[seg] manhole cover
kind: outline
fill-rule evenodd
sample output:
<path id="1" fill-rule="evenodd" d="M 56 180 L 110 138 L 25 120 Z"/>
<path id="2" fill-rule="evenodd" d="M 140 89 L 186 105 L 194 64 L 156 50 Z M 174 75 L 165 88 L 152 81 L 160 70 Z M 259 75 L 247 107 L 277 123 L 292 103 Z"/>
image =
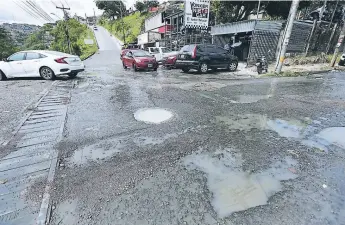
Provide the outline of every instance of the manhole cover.
<path id="1" fill-rule="evenodd" d="M 141 121 L 147 123 L 151 123 L 158 124 L 166 121 L 173 117 L 173 113 L 167 110 L 158 108 L 148 108 L 144 109 L 140 109 L 134 113 L 134 118 L 139 121 Z"/>

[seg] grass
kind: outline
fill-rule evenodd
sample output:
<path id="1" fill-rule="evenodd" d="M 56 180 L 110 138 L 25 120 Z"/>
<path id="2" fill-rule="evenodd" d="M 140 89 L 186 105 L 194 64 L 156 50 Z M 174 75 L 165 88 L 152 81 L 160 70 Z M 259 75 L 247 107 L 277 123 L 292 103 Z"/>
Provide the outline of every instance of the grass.
<path id="1" fill-rule="evenodd" d="M 96 51 L 97 53 L 98 48 L 96 40 L 94 34 L 92 30 L 88 28 L 83 34 L 78 41 L 78 45 L 82 46 L 81 47 L 81 53 L 80 57 L 82 61 L 83 60 L 94 54 Z M 93 40 L 93 44 L 92 45 L 88 45 L 84 43 L 84 39 L 91 39 Z"/>
<path id="2" fill-rule="evenodd" d="M 99 23 L 104 27 L 111 33 L 115 36 L 122 41 L 124 41 L 123 34 L 123 26 L 125 29 L 126 43 L 135 42 L 136 42 L 137 38 L 137 37 L 140 33 L 145 20 L 150 14 L 148 13 L 144 13 L 136 12 L 134 13 L 129 15 L 123 18 L 123 24 L 121 19 L 111 21 L 103 20 Z"/>

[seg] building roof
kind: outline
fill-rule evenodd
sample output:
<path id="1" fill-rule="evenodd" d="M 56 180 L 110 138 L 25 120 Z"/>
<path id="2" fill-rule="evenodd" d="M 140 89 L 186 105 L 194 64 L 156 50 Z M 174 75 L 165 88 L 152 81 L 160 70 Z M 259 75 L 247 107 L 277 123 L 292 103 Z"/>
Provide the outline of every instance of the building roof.
<path id="1" fill-rule="evenodd" d="M 255 26 L 256 20 L 245 20 L 247 21 L 242 21 L 224 24 L 218 25 L 211 27 L 211 35 L 218 35 L 243 32 L 248 32 L 253 31 Z"/>

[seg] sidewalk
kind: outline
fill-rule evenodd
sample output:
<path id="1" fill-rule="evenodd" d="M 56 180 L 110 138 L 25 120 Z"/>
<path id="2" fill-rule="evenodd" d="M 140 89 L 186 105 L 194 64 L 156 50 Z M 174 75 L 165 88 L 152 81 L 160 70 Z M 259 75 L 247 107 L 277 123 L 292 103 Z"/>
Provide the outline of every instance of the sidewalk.
<path id="1" fill-rule="evenodd" d="M 326 63 L 307 64 L 301 65 L 292 65 L 288 66 L 286 65 L 282 67 L 282 71 L 279 75 L 274 73 L 275 69 L 275 64 L 270 64 L 268 70 L 268 72 L 264 74 L 258 74 L 257 71 L 256 66 L 252 66 L 246 67 L 246 64 L 240 62 L 237 71 L 234 72 L 235 75 L 240 76 L 249 76 L 257 78 L 268 76 L 287 76 L 289 77 L 300 76 L 319 73 L 328 72 L 335 70 L 345 70 L 345 67 L 337 66 L 333 68 L 328 65 L 330 64 Z"/>

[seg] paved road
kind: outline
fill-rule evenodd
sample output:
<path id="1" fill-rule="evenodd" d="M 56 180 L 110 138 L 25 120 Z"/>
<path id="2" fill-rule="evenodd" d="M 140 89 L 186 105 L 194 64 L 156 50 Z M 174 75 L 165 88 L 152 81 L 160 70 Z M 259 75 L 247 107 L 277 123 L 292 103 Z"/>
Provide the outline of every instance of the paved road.
<path id="1" fill-rule="evenodd" d="M 63 140 L 58 145 L 61 161 L 56 177 L 52 203 L 54 207 L 51 224 L 57 225 L 92 224 L 131 224 L 273 224 L 345 224 L 344 214 L 345 207 L 344 150 L 345 104 L 344 95 L 345 73 L 332 73 L 300 78 L 247 79 L 223 72 L 206 75 L 184 74 L 179 71 L 136 72 L 122 69 L 119 59 L 119 49 L 107 45 L 113 41 L 100 30 L 98 40 L 105 50 L 95 55 L 86 62 L 88 71 L 77 79 L 78 84 L 72 93 Z"/>

